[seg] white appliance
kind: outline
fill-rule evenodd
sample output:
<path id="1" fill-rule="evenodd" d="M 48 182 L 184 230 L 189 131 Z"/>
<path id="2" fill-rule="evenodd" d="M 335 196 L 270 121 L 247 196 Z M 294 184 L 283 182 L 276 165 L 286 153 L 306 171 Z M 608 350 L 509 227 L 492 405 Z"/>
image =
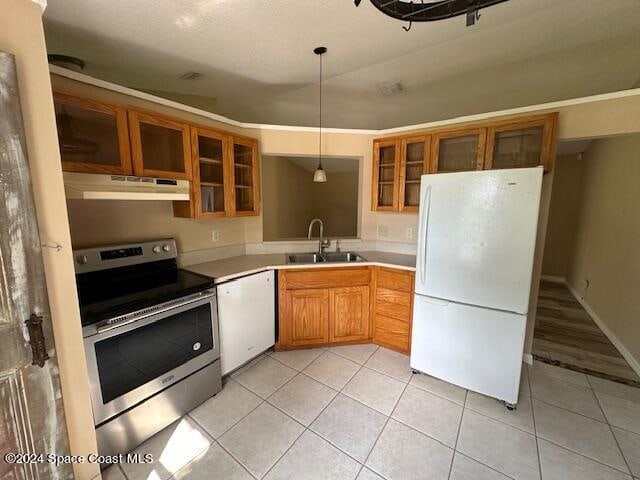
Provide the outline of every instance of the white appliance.
<path id="1" fill-rule="evenodd" d="M 121 175 L 93 174 L 70 172 L 63 172 L 65 188 L 65 194 L 68 199 L 99 200 L 162 200 L 189 201 L 189 180 L 164 179 Z"/>
<path id="2" fill-rule="evenodd" d="M 517 403 L 530 292 L 543 172 L 542 167 L 532 168 L 495 170 L 423 175 L 421 180 L 418 241 L 411 353 L 411 368 L 465 388 L 503 400 L 509 407 Z"/>
<path id="3" fill-rule="evenodd" d="M 275 344 L 275 278 L 274 271 L 267 271 L 233 280 L 217 285 L 218 297 L 218 317 L 222 376 L 234 370 Z"/>

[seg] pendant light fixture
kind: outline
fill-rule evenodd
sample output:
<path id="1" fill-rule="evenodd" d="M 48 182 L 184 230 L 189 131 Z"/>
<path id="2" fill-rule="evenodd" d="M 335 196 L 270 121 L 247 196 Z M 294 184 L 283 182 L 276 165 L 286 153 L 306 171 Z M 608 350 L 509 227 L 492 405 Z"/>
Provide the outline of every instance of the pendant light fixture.
<path id="1" fill-rule="evenodd" d="M 322 166 L 322 55 L 327 52 L 327 47 L 318 47 L 314 49 L 314 53 L 319 56 L 320 65 L 319 72 L 320 72 L 319 77 L 320 78 L 319 85 L 319 161 L 318 166 L 314 173 L 313 180 L 315 182 L 322 183 L 327 182 L 327 178 L 326 173 Z"/>

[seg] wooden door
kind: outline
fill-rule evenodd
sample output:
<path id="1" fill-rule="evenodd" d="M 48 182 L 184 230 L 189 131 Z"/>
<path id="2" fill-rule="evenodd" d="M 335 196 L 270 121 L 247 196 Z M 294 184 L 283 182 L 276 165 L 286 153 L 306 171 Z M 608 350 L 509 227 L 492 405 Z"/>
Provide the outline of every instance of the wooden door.
<path id="1" fill-rule="evenodd" d="M 351 287 L 333 288 L 329 290 L 329 342 L 341 342 L 361 340 L 365 340 L 369 338 L 370 327 L 369 326 L 370 321 L 369 310 L 370 306 L 369 297 L 369 286 Z"/>
<path id="2" fill-rule="evenodd" d="M 124 108 L 65 94 L 61 92 L 54 92 L 54 104 L 59 144 L 63 171 L 103 174 L 132 175 L 132 168 L 126 110 Z"/>
<path id="3" fill-rule="evenodd" d="M 545 171 L 551 171 L 555 154 L 555 133 L 557 113 L 517 119 L 493 125 L 488 128 L 485 161 L 485 169 L 534 167 L 540 165 L 544 166 Z"/>
<path id="4" fill-rule="evenodd" d="M 329 336 L 328 328 L 329 324 L 329 293 L 328 289 L 303 289 L 287 291 L 286 295 L 287 309 L 285 322 L 288 328 L 288 332 L 283 332 L 285 343 L 294 346 L 318 344 L 324 344 L 328 342 Z"/>
<path id="5" fill-rule="evenodd" d="M 430 169 L 431 173 L 440 173 L 479 170 L 483 169 L 484 161 L 486 138 L 486 128 L 471 128 L 467 129 L 460 129 L 440 132 L 433 134 L 432 146 L 431 165 Z"/>
<path id="6" fill-rule="evenodd" d="M 32 192 L 13 55 L 0 52 L 0 157 L 0 182 L 3 200 L 0 204 L 0 223 L 4 231 L 0 238 L 0 340 L 0 459 L 8 453 L 53 453 L 59 455 L 69 455 L 69 449 L 51 320 L 47 297 L 40 243 Z M 30 464 L 11 464 L 2 460 L 0 464 L 0 479 L 59 479 L 72 477 L 71 465 L 56 466 L 46 462 Z M 35 356 L 29 342 L 30 337 L 38 346 Z M 34 321 L 31 328 L 24 322 L 30 318 Z M 36 343 L 37 337 L 44 341 Z"/>
<path id="7" fill-rule="evenodd" d="M 190 142 L 190 130 L 187 124 L 173 119 L 153 114 L 130 110 L 128 113 L 134 175 L 153 177 L 192 180 L 192 166 Z"/>
<path id="8" fill-rule="evenodd" d="M 372 211 L 398 211 L 399 207 L 400 156 L 401 154 L 401 145 L 399 140 L 376 140 L 374 143 L 372 176 Z"/>
<path id="9" fill-rule="evenodd" d="M 253 216 L 259 214 L 260 196 L 260 192 L 259 159 L 257 141 L 251 138 L 232 136 L 230 143 L 230 156 L 231 160 L 230 169 L 230 191 L 227 197 L 231 205 L 228 214 L 235 216 Z"/>
<path id="10" fill-rule="evenodd" d="M 417 212 L 419 208 L 419 198 L 421 175 L 429 172 L 429 164 L 431 137 L 427 134 L 422 136 L 403 138 L 401 146 L 399 190 L 399 210 L 406 212 Z"/>

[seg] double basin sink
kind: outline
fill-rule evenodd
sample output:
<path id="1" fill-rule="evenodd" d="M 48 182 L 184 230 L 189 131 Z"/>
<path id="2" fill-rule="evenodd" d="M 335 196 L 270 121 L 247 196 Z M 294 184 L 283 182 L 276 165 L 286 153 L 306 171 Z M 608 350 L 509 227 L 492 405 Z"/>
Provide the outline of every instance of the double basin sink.
<path id="1" fill-rule="evenodd" d="M 327 252 L 322 254 L 316 253 L 294 253 L 286 255 L 287 260 L 287 264 L 306 264 L 329 263 L 348 263 L 363 262 L 367 260 L 355 252 Z"/>

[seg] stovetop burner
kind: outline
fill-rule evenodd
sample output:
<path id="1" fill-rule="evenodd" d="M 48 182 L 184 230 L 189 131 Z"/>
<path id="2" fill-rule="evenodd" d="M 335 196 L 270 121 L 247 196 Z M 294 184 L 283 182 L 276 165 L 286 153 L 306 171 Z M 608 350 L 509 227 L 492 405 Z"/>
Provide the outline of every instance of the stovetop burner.
<path id="1" fill-rule="evenodd" d="M 156 305 L 212 288 L 215 282 L 211 278 L 181 269 L 177 267 L 175 243 L 172 239 L 158 242 L 147 242 L 140 244 L 82 250 L 73 253 L 76 260 L 76 280 L 79 297 L 82 325 L 85 326 Z"/>

